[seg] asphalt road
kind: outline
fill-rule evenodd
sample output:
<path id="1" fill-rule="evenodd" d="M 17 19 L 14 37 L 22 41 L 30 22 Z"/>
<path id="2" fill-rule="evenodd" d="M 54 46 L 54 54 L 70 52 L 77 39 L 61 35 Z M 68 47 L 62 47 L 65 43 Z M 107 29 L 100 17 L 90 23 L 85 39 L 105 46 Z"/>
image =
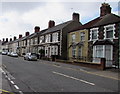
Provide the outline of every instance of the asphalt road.
<path id="1" fill-rule="evenodd" d="M 81 67 L 81 71 L 77 71 L 76 71 L 71 68 L 66 68 L 67 64 L 58 63 L 54 62 L 41 60 L 35 61 L 27 61 L 22 59 L 24 58 L 21 57 L 17 58 L 6 56 L 2 56 L 2 59 L 3 71 L 7 74 L 7 78 L 11 85 L 13 91 L 18 92 L 21 94 L 23 94 L 26 92 L 37 92 L 35 93 L 44 92 L 118 92 L 118 80 L 108 78 L 97 75 L 93 75 L 82 71 L 85 68 Z M 78 67 L 79 66 L 71 65 L 70 66 Z"/>

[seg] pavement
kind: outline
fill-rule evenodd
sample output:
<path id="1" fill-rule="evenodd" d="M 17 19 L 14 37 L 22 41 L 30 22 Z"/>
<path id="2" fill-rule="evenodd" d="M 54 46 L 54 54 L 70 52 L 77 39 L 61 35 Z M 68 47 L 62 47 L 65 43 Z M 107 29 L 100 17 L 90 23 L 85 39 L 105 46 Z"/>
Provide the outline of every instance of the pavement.
<path id="1" fill-rule="evenodd" d="M 2 73 L 1 68 L 0 66 L 0 79 L 1 77 L 0 82 L 0 94 L 2 93 L 3 94 L 15 94 L 11 92 L 13 92 L 10 82 L 6 79 L 6 75 Z"/>
<path id="2" fill-rule="evenodd" d="M 79 66 L 80 65 L 75 65 L 67 63 L 55 62 L 51 62 L 43 60 L 39 60 L 39 61 L 43 61 L 49 63 L 47 62 L 54 64 L 55 64 L 55 65 L 60 67 L 61 66 L 65 68 L 66 68 L 76 71 L 80 71 L 90 74 L 97 75 L 103 77 L 109 78 L 117 80 L 120 80 L 120 69 L 112 68 L 107 69 L 105 70 L 101 70 L 87 67 Z"/>

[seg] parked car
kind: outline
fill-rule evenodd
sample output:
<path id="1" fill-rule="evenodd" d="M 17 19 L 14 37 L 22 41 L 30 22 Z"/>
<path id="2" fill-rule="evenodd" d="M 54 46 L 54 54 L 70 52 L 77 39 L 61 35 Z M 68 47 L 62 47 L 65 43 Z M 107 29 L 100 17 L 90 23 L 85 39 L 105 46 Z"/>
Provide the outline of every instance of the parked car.
<path id="1" fill-rule="evenodd" d="M 18 54 L 14 52 L 11 52 L 10 56 L 14 57 L 18 57 Z"/>
<path id="2" fill-rule="evenodd" d="M 11 56 L 11 52 L 8 52 L 7 55 L 10 56 Z"/>
<path id="3" fill-rule="evenodd" d="M 3 51 L 2 50 L 2 55 L 7 55 L 7 52 Z"/>
<path id="4" fill-rule="evenodd" d="M 24 55 L 24 60 L 33 60 L 37 61 L 37 54 L 35 53 L 26 53 L 25 57 Z"/>

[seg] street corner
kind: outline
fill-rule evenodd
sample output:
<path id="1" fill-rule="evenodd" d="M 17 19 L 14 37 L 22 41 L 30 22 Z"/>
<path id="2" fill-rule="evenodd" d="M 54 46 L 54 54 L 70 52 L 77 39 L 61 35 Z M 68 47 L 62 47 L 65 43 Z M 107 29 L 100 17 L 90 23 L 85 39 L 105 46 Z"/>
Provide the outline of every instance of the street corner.
<path id="1" fill-rule="evenodd" d="M 11 92 L 6 90 L 0 89 L 0 94 L 15 94 Z"/>

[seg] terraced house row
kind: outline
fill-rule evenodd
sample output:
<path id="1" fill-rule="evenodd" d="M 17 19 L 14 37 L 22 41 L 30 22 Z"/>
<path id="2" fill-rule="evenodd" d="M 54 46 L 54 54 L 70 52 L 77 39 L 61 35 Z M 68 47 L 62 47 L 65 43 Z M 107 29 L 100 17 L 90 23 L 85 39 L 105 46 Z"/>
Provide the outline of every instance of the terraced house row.
<path id="1" fill-rule="evenodd" d="M 101 58 L 105 58 L 106 62 L 106 67 L 119 66 L 119 41 L 120 23 L 120 17 L 112 13 L 111 14 L 111 9 L 112 9 L 108 3 L 102 3 L 101 7 L 100 8 L 100 16 L 94 19 L 83 25 L 79 21 L 79 14 L 77 13 L 73 13 L 72 18 L 72 20 L 56 25 L 54 21 L 50 20 L 48 23 L 48 28 L 42 30 L 41 31 L 39 26 L 36 26 L 35 29 L 34 33 L 30 34 L 28 33 L 30 32 L 26 32 L 24 37 L 21 36 L 23 35 L 19 35 L 19 38 L 14 37 L 14 40 L 10 39 L 9 43 L 7 39 L 3 39 L 2 45 L 1 49 L 6 50 L 12 52 L 16 52 L 21 56 L 29 52 L 36 53 L 40 55 L 40 58 L 53 59 L 51 60 L 58 59 L 63 60 L 67 60 L 71 62 L 86 62 L 99 63 Z"/>

